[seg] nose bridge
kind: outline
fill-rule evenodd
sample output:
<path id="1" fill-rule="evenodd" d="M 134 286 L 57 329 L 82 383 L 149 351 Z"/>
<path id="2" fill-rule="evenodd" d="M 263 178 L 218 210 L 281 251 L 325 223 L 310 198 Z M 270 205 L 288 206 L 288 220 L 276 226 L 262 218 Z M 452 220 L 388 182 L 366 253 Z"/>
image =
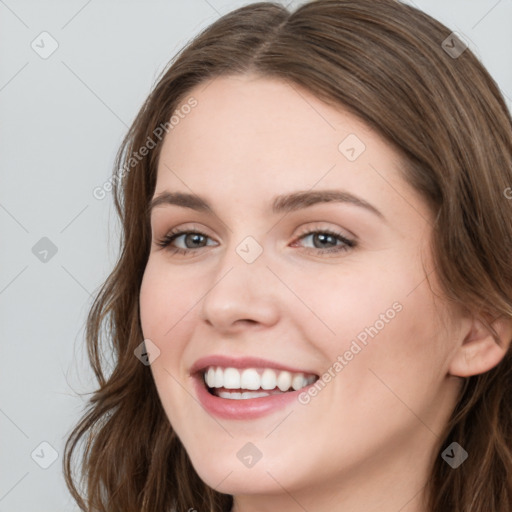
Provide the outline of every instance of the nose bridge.
<path id="1" fill-rule="evenodd" d="M 278 309 L 275 294 L 275 287 L 270 281 L 275 278 L 267 267 L 268 260 L 261 244 L 253 236 L 247 236 L 240 242 L 234 244 L 221 256 L 214 276 L 202 303 L 202 317 L 213 325 L 219 328 L 227 329 L 234 325 L 238 320 L 242 320 L 268 324 L 276 321 Z"/>

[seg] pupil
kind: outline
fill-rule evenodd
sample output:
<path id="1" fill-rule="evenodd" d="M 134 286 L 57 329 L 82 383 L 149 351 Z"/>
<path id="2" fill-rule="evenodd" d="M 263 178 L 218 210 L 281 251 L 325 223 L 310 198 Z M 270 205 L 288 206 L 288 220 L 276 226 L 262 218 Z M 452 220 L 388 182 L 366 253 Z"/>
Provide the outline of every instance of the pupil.
<path id="1" fill-rule="evenodd" d="M 191 234 L 187 235 L 187 237 L 191 236 L 194 244 L 199 241 L 199 239 L 203 236 L 201 235 L 196 233 L 195 234 Z"/>
<path id="2" fill-rule="evenodd" d="M 336 241 L 335 241 L 333 236 L 328 234 L 317 234 L 316 236 L 320 239 L 320 243 L 322 244 L 329 243 L 333 243 L 334 240 L 334 245 Z M 327 239 L 331 239 L 330 241 Z"/>

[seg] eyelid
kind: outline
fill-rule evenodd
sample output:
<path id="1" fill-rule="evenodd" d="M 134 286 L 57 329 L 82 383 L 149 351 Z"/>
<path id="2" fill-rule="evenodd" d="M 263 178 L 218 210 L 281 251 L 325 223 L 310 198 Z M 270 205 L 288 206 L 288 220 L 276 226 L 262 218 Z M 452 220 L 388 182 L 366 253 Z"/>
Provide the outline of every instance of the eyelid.
<path id="1" fill-rule="evenodd" d="M 343 252 L 354 249 L 359 245 L 358 238 L 353 235 L 345 236 L 340 228 L 327 228 L 320 225 L 323 221 L 317 221 L 315 225 L 311 226 L 303 226 L 299 233 L 294 236 L 291 247 L 296 247 L 298 242 L 310 236 L 323 233 L 333 237 L 336 241 L 341 243 L 333 247 L 327 248 L 304 247 L 303 250 L 307 253 L 312 253 L 321 257 L 338 256 Z M 218 244 L 216 240 L 206 232 L 206 229 L 181 225 L 170 230 L 166 235 L 155 243 L 162 249 L 166 250 L 175 255 L 181 254 L 185 257 L 193 257 L 194 253 L 201 253 L 200 249 L 204 249 L 210 245 L 194 248 L 185 248 L 175 247 L 171 245 L 175 240 L 184 236 L 195 233 L 214 241 Z"/>
<path id="2" fill-rule="evenodd" d="M 210 234 L 210 230 L 203 225 L 198 224 L 200 223 L 190 222 L 192 223 L 179 224 L 175 227 L 169 229 L 161 230 L 165 233 L 160 237 L 163 238 L 171 233 L 181 231 L 179 232 L 185 231 L 189 232 L 190 231 L 196 231 L 206 235 L 214 240 L 215 237 Z M 156 231 L 160 231 L 156 229 L 153 232 L 154 238 L 158 238 L 156 235 Z"/>
<path id="3" fill-rule="evenodd" d="M 340 231 L 345 232 L 342 234 L 345 238 L 349 238 L 354 241 L 358 241 L 358 237 L 351 230 L 337 226 L 333 228 L 325 225 L 326 224 L 332 224 L 332 222 L 324 221 L 312 221 L 313 225 L 311 227 L 311 222 L 306 223 L 306 225 L 300 228 L 298 234 L 292 235 L 296 238 L 315 230 Z M 195 222 L 191 222 L 166 230 L 164 237 L 171 232 L 186 231 L 188 230 L 201 232 L 199 234 L 204 234 L 213 239 L 216 238 L 209 233 L 210 230 L 199 223 Z"/>
<path id="4" fill-rule="evenodd" d="M 304 228 L 300 228 L 298 235 L 293 235 L 297 238 L 312 231 L 326 231 L 337 232 L 337 235 L 341 236 L 354 242 L 358 242 L 358 237 L 354 233 L 347 229 L 338 226 L 334 227 L 326 226 L 326 224 L 333 224 L 325 221 L 315 221 L 312 226 L 308 223 Z"/>

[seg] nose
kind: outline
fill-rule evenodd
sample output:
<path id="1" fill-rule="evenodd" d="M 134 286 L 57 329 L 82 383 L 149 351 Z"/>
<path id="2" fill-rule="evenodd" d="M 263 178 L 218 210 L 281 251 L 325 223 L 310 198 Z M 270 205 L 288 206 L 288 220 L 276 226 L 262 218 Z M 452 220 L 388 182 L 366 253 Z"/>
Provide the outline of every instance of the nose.
<path id="1" fill-rule="evenodd" d="M 246 262 L 234 249 L 223 257 L 216 270 L 209 285 L 201 305 L 201 318 L 210 326 L 221 332 L 227 333 L 232 332 L 252 326 L 256 328 L 261 326 L 270 327 L 278 321 L 280 315 L 278 296 L 279 290 L 278 281 L 273 273 L 269 270 L 264 253 L 251 263 Z"/>

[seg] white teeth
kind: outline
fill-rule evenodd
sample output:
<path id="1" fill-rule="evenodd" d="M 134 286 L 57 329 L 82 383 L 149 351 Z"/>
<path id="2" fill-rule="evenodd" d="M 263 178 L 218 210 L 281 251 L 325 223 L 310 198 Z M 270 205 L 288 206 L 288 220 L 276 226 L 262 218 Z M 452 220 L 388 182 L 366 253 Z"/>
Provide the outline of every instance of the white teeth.
<path id="1" fill-rule="evenodd" d="M 242 395 L 242 399 L 253 398 L 257 398 L 262 397 L 269 396 L 269 393 L 263 392 L 243 392 Z"/>
<path id="2" fill-rule="evenodd" d="M 286 371 L 282 371 L 279 375 L 277 379 L 277 385 L 281 391 L 286 391 L 290 388 L 292 381 L 292 376 L 290 372 Z"/>
<path id="3" fill-rule="evenodd" d="M 239 400 L 243 399 L 256 398 L 270 396 L 270 394 L 265 392 L 253 392 L 255 391 L 247 392 L 237 392 L 233 391 L 229 392 L 225 391 L 219 391 L 218 396 L 222 398 Z"/>
<path id="4" fill-rule="evenodd" d="M 206 382 L 209 387 L 214 387 L 215 383 L 215 370 L 212 366 L 211 368 L 209 368 L 207 373 L 206 376 Z"/>
<path id="5" fill-rule="evenodd" d="M 256 390 L 260 388 L 260 377 L 255 369 L 244 369 L 241 375 L 240 387 L 244 389 L 252 390 Z"/>
<path id="6" fill-rule="evenodd" d="M 241 378 L 240 373 L 237 369 L 233 368 L 226 368 L 224 371 L 224 387 L 227 389 L 241 389 Z"/>
<path id="7" fill-rule="evenodd" d="M 224 376 L 223 377 L 223 372 L 221 368 L 217 368 L 215 371 L 215 381 L 213 386 L 209 386 L 212 387 L 218 388 L 223 386 Z"/>
<path id="8" fill-rule="evenodd" d="M 218 396 L 222 398 L 238 399 L 238 400 L 242 399 L 242 393 L 238 392 L 219 392 Z"/>
<path id="9" fill-rule="evenodd" d="M 220 391 L 216 393 L 219 397 L 234 399 L 255 398 L 277 393 L 285 392 L 289 390 L 299 390 L 315 381 L 316 377 L 312 375 L 307 376 L 303 373 L 292 373 L 288 371 L 280 371 L 267 368 L 263 370 L 259 369 L 251 368 L 240 370 L 235 368 L 209 367 L 204 371 L 204 380 L 209 388 L 224 388 L 228 390 L 245 390 L 238 392 L 232 392 Z M 254 392 L 258 390 L 264 390 L 269 391 L 274 390 L 272 393 Z M 249 389 L 252 392 L 244 392 Z"/>
<path id="10" fill-rule="evenodd" d="M 270 369 L 265 369 L 261 377 L 261 388 L 265 390 L 270 390 L 275 388 L 277 384 L 277 381 L 276 372 Z"/>
<path id="11" fill-rule="evenodd" d="M 307 383 L 307 379 L 302 375 L 297 375 L 297 374 L 293 376 L 292 382 L 292 386 L 294 390 L 298 390 L 305 386 Z"/>
<path id="12" fill-rule="evenodd" d="M 309 385 L 315 382 L 317 378 L 315 376 L 311 376 L 306 379 L 306 383 L 305 386 L 308 385 Z"/>

